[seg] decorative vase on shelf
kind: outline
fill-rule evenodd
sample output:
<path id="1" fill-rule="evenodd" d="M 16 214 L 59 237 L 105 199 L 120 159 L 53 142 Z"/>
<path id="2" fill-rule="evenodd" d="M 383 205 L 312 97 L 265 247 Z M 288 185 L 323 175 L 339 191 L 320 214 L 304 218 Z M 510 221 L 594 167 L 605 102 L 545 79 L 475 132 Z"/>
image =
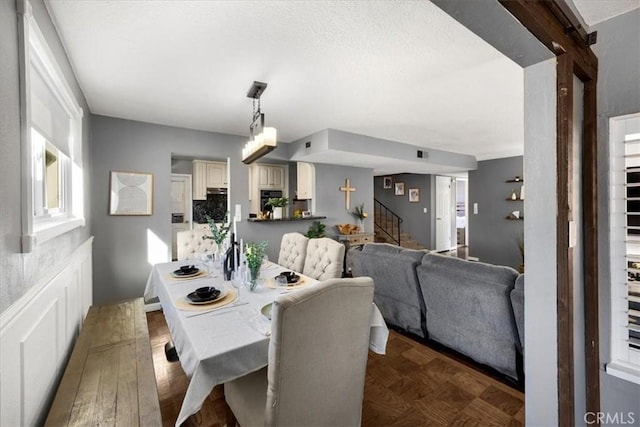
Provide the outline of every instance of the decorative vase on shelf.
<path id="1" fill-rule="evenodd" d="M 513 200 L 517 200 L 517 195 L 515 190 L 512 190 L 511 199 Z"/>

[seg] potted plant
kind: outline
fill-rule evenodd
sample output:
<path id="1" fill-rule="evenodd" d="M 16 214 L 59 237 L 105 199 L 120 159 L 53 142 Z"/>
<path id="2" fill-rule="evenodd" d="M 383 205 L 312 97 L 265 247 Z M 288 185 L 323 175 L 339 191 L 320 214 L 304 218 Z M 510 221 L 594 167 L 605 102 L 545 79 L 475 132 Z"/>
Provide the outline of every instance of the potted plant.
<path id="1" fill-rule="evenodd" d="M 364 228 L 363 224 L 364 220 L 368 217 L 368 212 L 367 214 L 364 210 L 364 203 L 361 203 L 355 207 L 353 211 L 349 212 L 351 216 L 352 216 L 357 220 L 359 228 L 360 228 L 360 232 L 364 232 Z"/>
<path id="2" fill-rule="evenodd" d="M 325 233 L 326 225 L 319 221 L 313 221 L 312 225 L 310 226 L 309 227 L 307 232 L 305 236 L 311 239 L 316 238 L 320 238 L 325 237 Z"/>
<path id="3" fill-rule="evenodd" d="M 283 219 L 283 208 L 287 206 L 288 202 L 288 198 L 284 197 L 277 198 L 270 198 L 267 204 L 273 208 L 273 219 Z"/>

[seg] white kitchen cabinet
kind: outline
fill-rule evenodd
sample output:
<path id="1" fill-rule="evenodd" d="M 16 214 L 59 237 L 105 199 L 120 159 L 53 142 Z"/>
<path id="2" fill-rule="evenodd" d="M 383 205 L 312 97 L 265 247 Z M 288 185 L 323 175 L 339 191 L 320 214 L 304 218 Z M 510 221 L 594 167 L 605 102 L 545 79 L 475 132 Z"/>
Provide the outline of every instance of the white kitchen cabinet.
<path id="1" fill-rule="evenodd" d="M 264 189 L 275 189 L 284 190 L 285 182 L 285 169 L 283 166 L 261 165 L 257 165 L 255 171 L 257 178 L 257 187 Z"/>
<path id="2" fill-rule="evenodd" d="M 228 188 L 227 175 L 227 163 L 205 161 L 199 160 L 193 160 L 193 200 L 205 200 L 207 195 L 207 188 Z"/>
<path id="3" fill-rule="evenodd" d="M 302 200 L 311 199 L 313 198 L 314 176 L 315 173 L 313 165 L 308 163 L 302 162 L 297 162 L 297 198 Z"/>
<path id="4" fill-rule="evenodd" d="M 207 187 L 212 188 L 228 188 L 227 177 L 227 165 L 223 163 L 213 163 L 209 162 L 206 166 Z"/>
<path id="5" fill-rule="evenodd" d="M 261 211 L 260 200 L 260 190 L 281 190 L 284 197 L 288 197 L 287 179 L 288 167 L 280 165 L 256 164 L 252 164 L 249 168 L 249 200 L 250 202 L 249 211 L 253 213 L 257 213 Z"/>
<path id="6" fill-rule="evenodd" d="M 207 184 L 206 180 L 207 176 L 206 169 L 206 163 L 199 161 L 193 161 L 193 175 L 192 173 L 193 190 L 192 191 L 194 200 L 206 200 L 206 194 Z"/>

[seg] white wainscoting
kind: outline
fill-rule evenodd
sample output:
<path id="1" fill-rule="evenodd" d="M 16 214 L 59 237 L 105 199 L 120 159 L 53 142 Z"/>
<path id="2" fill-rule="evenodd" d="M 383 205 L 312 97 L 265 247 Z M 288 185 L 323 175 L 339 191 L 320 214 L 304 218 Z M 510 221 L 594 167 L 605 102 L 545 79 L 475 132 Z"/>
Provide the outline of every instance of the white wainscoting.
<path id="1" fill-rule="evenodd" d="M 22 426 L 41 425 L 45 419 L 60 379 L 87 312 L 92 303 L 92 237 L 84 243 L 58 268 L 50 272 L 20 299 L 0 315 L 0 426 Z"/>

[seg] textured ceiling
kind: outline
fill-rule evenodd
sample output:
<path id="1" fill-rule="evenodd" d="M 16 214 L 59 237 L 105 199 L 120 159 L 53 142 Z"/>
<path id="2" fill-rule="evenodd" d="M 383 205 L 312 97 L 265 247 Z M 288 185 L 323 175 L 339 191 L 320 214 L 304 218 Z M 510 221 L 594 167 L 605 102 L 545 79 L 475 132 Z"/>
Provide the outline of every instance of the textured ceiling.
<path id="1" fill-rule="evenodd" d="M 319 130 L 331 128 L 412 144 L 469 154 L 484 159 L 521 154 L 523 150 L 523 70 L 428 1 L 400 1 L 159 1 L 57 0 L 47 2 L 92 113 L 188 128 L 247 135 L 252 106 L 245 94 L 254 79 L 270 84 L 261 101 L 268 125 L 278 127 L 280 141 L 297 140 Z M 588 26 L 640 7 L 639 0 L 572 0 Z"/>
<path id="2" fill-rule="evenodd" d="M 290 142 L 327 127 L 401 142 L 474 155 L 481 159 L 519 155 L 523 150 L 523 70 L 428 1 L 307 1 L 112 1 L 59 0 L 47 2 L 92 113 L 150 122 L 247 136 L 252 107 L 246 93 L 253 80 L 269 83 L 261 101 L 268 125 L 277 127 L 281 141 Z"/>

